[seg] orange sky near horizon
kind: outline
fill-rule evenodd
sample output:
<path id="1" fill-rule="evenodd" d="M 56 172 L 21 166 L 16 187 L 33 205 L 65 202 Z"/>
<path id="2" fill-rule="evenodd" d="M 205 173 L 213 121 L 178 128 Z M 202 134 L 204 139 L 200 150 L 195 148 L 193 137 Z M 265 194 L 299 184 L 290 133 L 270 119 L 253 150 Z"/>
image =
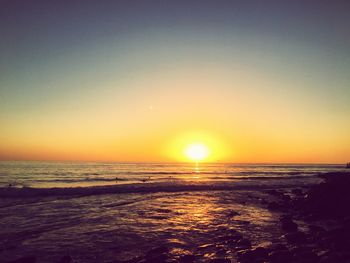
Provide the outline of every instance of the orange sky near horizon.
<path id="1" fill-rule="evenodd" d="M 106 94 L 79 94 L 79 101 L 73 100 L 46 106 L 46 112 L 36 111 L 29 114 L 24 112 L 15 119 L 9 119 L 1 134 L 0 160 L 53 160 L 141 162 L 177 162 L 190 161 L 183 153 L 188 144 L 200 142 L 209 147 L 211 153 L 205 161 L 210 162 L 277 162 L 316 163 L 339 163 L 346 162 L 350 153 L 345 143 L 348 138 L 344 130 L 349 129 L 349 124 L 330 115 L 319 116 L 317 105 L 309 104 L 308 99 L 297 92 L 278 92 L 274 86 L 282 85 L 275 78 L 266 74 L 255 72 L 255 78 L 249 77 L 249 69 L 235 71 L 200 65 L 168 71 L 156 69 L 144 73 L 139 79 L 124 81 L 125 89 L 124 100 L 119 100 L 114 80 L 103 84 L 111 87 Z M 145 89 L 134 92 L 139 85 L 143 85 Z M 293 85 L 283 82 L 285 88 Z"/>

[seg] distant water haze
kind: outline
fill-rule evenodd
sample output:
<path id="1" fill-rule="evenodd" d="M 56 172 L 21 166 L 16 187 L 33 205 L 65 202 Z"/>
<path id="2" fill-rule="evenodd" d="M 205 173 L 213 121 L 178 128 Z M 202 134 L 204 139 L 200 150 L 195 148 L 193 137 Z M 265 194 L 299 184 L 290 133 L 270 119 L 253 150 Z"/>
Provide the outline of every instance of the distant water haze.
<path id="1" fill-rule="evenodd" d="M 63 188 L 129 185 L 142 186 L 142 188 L 160 185 L 171 192 L 173 186 L 180 185 L 205 184 L 212 185 L 221 184 L 229 186 L 235 185 L 246 184 L 253 186 L 263 185 L 292 184 L 303 182 L 309 182 L 314 180 L 315 176 L 321 173 L 340 171 L 345 169 L 344 165 L 310 164 L 219 164 L 201 163 L 199 164 L 187 163 L 90 163 L 86 162 L 82 163 L 60 162 L 14 162 L 2 161 L 0 164 L 0 187 L 16 187 L 51 188 L 56 187 Z"/>

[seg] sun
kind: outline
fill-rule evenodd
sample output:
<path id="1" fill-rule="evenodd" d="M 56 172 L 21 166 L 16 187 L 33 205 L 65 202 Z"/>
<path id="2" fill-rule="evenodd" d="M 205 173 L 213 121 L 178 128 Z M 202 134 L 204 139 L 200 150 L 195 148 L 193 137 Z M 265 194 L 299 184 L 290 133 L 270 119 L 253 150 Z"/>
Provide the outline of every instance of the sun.
<path id="1" fill-rule="evenodd" d="M 205 159 L 209 156 L 209 150 L 207 146 L 201 143 L 193 143 L 195 144 L 191 144 L 186 147 L 185 152 L 186 157 L 193 161 L 197 162 L 201 161 Z"/>
<path id="2" fill-rule="evenodd" d="M 230 140 L 224 143 L 227 139 L 221 134 L 208 131 L 198 130 L 196 131 L 186 131 L 179 133 L 175 134 L 171 137 L 167 138 L 168 143 L 164 143 L 164 148 L 163 152 L 165 157 L 170 161 L 185 162 L 193 162 L 198 163 L 203 162 L 210 163 L 223 162 L 228 161 L 231 154 L 231 150 L 228 150 L 227 145 L 230 145 Z"/>

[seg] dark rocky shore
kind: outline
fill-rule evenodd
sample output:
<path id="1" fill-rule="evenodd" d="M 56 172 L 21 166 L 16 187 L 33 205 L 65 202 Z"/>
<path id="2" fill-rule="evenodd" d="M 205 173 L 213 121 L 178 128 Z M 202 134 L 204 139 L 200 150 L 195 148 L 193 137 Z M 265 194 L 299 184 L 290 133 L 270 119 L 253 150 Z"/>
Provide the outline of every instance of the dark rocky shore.
<path id="1" fill-rule="evenodd" d="M 268 204 L 269 209 L 282 212 L 283 214 L 280 219 L 281 228 L 287 233 L 283 236 L 287 242 L 287 246 L 282 246 L 279 244 L 268 251 L 268 255 L 264 258 L 254 257 L 247 257 L 242 259 L 241 262 L 296 262 L 343 263 L 350 262 L 350 211 L 349 207 L 350 199 L 350 173 L 328 173 L 319 176 L 325 180 L 321 183 L 312 187 L 306 191 L 299 189 L 294 189 L 289 193 L 277 191 L 269 192 L 277 197 L 277 201 Z M 247 253 L 251 253 L 248 249 Z"/>
<path id="2" fill-rule="evenodd" d="M 350 173 L 329 173 L 320 175 L 324 180 L 324 182 L 308 189 L 297 188 L 289 190 L 270 190 L 266 192 L 273 196 L 275 200 L 270 202 L 260 198 L 261 203 L 266 205 L 267 209 L 281 213 L 279 221 L 281 229 L 286 233 L 280 237 L 280 242 L 272 242 L 268 244 L 263 244 L 253 247 L 250 241 L 238 233 L 234 231 L 229 235 L 223 237 L 222 241 L 208 245 L 208 247 L 214 247 L 212 253 L 220 256 L 207 260 L 212 263 L 229 262 L 252 263 L 344 263 L 350 262 Z M 166 256 L 167 251 L 165 246 L 161 252 L 161 259 L 156 251 L 150 251 L 145 258 L 132 260 L 127 262 L 196 262 L 196 255 L 188 255 L 180 257 L 176 260 L 168 259 Z M 233 246 L 235 259 L 231 259 L 220 255 L 225 255 Z M 121 261 L 111 261 L 117 263 Z"/>
<path id="3" fill-rule="evenodd" d="M 194 249 L 186 249 L 186 244 L 176 241 L 156 246 L 142 254 L 131 258 L 122 260 L 112 258 L 108 261 L 102 262 L 117 263 L 126 262 L 131 263 L 172 262 L 177 263 L 204 262 L 218 263 L 222 262 L 261 263 L 350 263 L 350 173 L 327 173 L 319 176 L 324 180 L 320 184 L 310 187 L 288 188 L 253 191 L 241 198 L 234 200 L 242 205 L 254 205 L 269 211 L 278 217 L 276 237 L 267 242 L 256 244 L 242 231 L 231 227 L 219 226 L 213 231 L 212 236 L 206 243 L 197 245 Z M 237 219 L 234 223 L 242 225 L 240 229 L 249 228 L 250 224 L 249 220 L 238 220 L 239 212 L 231 210 L 217 216 L 222 218 L 227 216 L 230 220 Z M 34 263 L 38 261 L 35 255 L 21 258 L 6 263 Z M 73 256 L 66 254 L 52 263 L 71 263 L 76 262 Z"/>
<path id="4" fill-rule="evenodd" d="M 273 262 L 318 263 L 345 263 L 350 262 L 350 173 L 328 173 L 319 176 L 325 181 L 306 190 L 298 188 L 287 191 L 272 190 L 268 192 L 277 198 L 276 200 L 267 204 L 267 208 L 271 210 L 281 212 L 280 220 L 280 227 L 286 233 L 280 238 L 287 243 L 277 243 L 267 247 L 257 247 L 253 249 L 247 249 L 237 252 L 238 258 L 237 262 Z"/>

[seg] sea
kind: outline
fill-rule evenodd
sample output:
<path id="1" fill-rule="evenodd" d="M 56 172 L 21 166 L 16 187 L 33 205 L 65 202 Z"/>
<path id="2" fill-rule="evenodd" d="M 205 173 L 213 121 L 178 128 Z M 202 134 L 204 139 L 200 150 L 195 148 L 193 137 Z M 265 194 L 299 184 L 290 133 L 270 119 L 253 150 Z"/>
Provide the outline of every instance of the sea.
<path id="1" fill-rule="evenodd" d="M 131 163 L 53 162 L 0 162 L 0 262 L 10 262 L 27 257 L 34 257 L 37 263 L 58 262 L 92 263 L 131 262 L 228 262 L 214 260 L 236 260 L 237 245 L 234 241 L 236 237 L 251 243 L 253 247 L 279 243 L 283 234 L 278 222 L 280 214 L 267 209 L 269 203 L 274 201 L 274 194 L 279 193 L 286 197 L 293 194 L 292 189 L 298 188 L 301 194 L 306 193 L 308 186 L 320 181 L 319 174 L 346 170 L 343 165 L 328 164 L 200 164 Z"/>
<path id="2" fill-rule="evenodd" d="M 89 162 L 42 162 L 34 161 L 28 162 L 8 161 L 0 162 L 0 187 L 19 187 L 42 188 L 63 188 L 86 187 L 140 184 L 144 185 L 158 183 L 168 184 L 181 183 L 206 183 L 210 184 L 223 183 L 229 184 L 233 182 L 237 182 L 248 181 L 252 184 L 257 183 L 290 181 L 298 179 L 309 180 L 319 174 L 330 172 L 344 171 L 344 165 L 340 164 L 241 164 L 219 163 L 137 163 Z"/>

